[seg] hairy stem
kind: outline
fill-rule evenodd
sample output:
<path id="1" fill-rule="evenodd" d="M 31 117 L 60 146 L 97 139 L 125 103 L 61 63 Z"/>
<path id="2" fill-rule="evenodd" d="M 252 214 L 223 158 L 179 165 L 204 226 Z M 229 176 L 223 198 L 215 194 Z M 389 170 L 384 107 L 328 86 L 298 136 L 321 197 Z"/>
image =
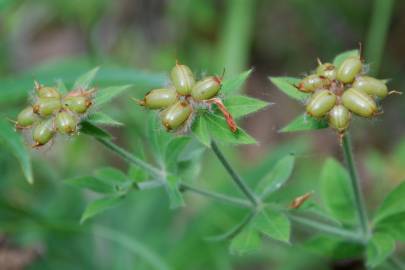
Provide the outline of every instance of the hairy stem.
<path id="1" fill-rule="evenodd" d="M 364 203 L 364 200 L 361 191 L 359 180 L 357 173 L 353 156 L 353 153 L 351 144 L 350 135 L 347 133 L 343 138 L 343 151 L 346 162 L 347 168 L 349 172 L 354 196 L 356 209 L 358 214 L 358 218 L 363 236 L 367 240 L 369 236 L 368 222 L 367 215 Z"/>
<path id="2" fill-rule="evenodd" d="M 239 176 L 227 160 L 215 142 L 216 141 L 211 141 L 211 147 L 214 153 L 220 161 L 235 183 L 239 188 L 251 202 L 254 206 L 258 206 L 260 203 L 259 199 L 257 198 L 253 192 L 240 176 Z"/>

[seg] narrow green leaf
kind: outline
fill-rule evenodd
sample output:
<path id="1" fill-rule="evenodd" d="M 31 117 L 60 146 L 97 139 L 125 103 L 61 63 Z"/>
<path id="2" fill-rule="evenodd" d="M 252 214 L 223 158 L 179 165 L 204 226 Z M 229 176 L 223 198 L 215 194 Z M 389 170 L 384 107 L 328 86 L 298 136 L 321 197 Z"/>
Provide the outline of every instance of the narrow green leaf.
<path id="1" fill-rule="evenodd" d="M 34 181 L 29 152 L 26 150 L 25 143 L 21 135 L 16 132 L 10 123 L 3 119 L 0 119 L 0 143 L 4 145 L 16 158 L 20 164 L 21 168 L 26 179 L 28 183 L 32 184 Z"/>
<path id="2" fill-rule="evenodd" d="M 262 233 L 271 238 L 284 242 L 289 243 L 290 233 L 290 222 L 288 218 L 282 213 L 272 210 L 268 209 L 264 209 L 259 213 L 255 216 L 252 222 L 252 226 Z"/>
<path id="3" fill-rule="evenodd" d="M 405 213 L 405 182 L 402 182 L 401 184 L 397 186 L 394 190 L 389 193 L 377 211 L 373 222 L 375 223 L 379 223 L 384 221 L 384 219 L 388 219 L 392 216 L 397 215 L 401 213 Z"/>
<path id="4" fill-rule="evenodd" d="M 319 120 L 312 117 L 304 113 L 296 118 L 286 126 L 281 129 L 280 132 L 290 132 L 305 131 L 321 129 L 329 127 L 326 119 L 323 119 Z"/>
<path id="5" fill-rule="evenodd" d="M 210 143 L 210 136 L 207 125 L 208 125 L 207 122 L 206 118 L 201 115 L 198 115 L 194 121 L 191 129 L 196 138 L 204 145 L 208 147 L 209 147 Z"/>
<path id="6" fill-rule="evenodd" d="M 271 169 L 268 174 L 263 177 L 258 184 L 256 188 L 256 192 L 260 194 L 263 199 L 269 194 L 277 190 L 282 187 L 282 186 L 288 179 L 291 175 L 294 167 L 295 157 L 293 154 L 289 154 L 278 161 Z"/>
<path id="7" fill-rule="evenodd" d="M 95 125 L 117 126 L 120 126 L 124 124 L 122 123 L 117 121 L 112 118 L 108 115 L 102 112 L 94 112 L 87 117 L 87 120 Z"/>
<path id="8" fill-rule="evenodd" d="M 366 252 L 367 254 L 367 265 L 371 267 L 375 267 L 381 264 L 382 263 L 394 252 L 395 248 L 395 241 L 390 235 L 386 234 L 379 233 L 375 233 L 372 237 L 370 242 L 368 243 Z"/>
<path id="9" fill-rule="evenodd" d="M 102 167 L 104 168 L 97 169 L 94 173 L 95 176 L 99 179 L 105 182 L 113 185 L 116 184 L 120 184 L 124 183 L 128 181 L 128 177 L 122 172 L 119 170 L 112 167 Z"/>
<path id="10" fill-rule="evenodd" d="M 269 77 L 270 81 L 280 90 L 290 97 L 297 100 L 302 101 L 306 99 L 309 95 L 305 93 L 301 92 L 295 87 L 301 80 L 297 78 L 289 77 Z"/>
<path id="11" fill-rule="evenodd" d="M 97 67 L 93 69 L 84 74 L 77 79 L 74 84 L 73 89 L 75 90 L 81 88 L 87 90 L 91 84 L 95 77 L 99 69 L 99 67 Z"/>
<path id="12" fill-rule="evenodd" d="M 247 115 L 258 111 L 272 104 L 269 103 L 261 100 L 249 97 L 240 95 L 235 95 L 237 96 L 230 96 L 225 98 L 224 100 L 224 104 L 233 117 L 236 119 Z"/>
<path id="13" fill-rule="evenodd" d="M 165 155 L 166 170 L 175 173 L 177 170 L 178 160 L 179 162 L 179 156 L 185 148 L 192 138 L 187 136 L 183 136 L 181 137 L 176 137 L 171 140 L 168 144 L 166 148 Z"/>
<path id="14" fill-rule="evenodd" d="M 165 152 L 168 142 L 173 139 L 173 134 L 169 133 L 162 127 L 159 116 L 155 112 L 151 112 L 148 117 L 148 126 L 149 142 L 153 153 L 156 159 L 159 163 L 164 163 L 164 158 Z"/>
<path id="15" fill-rule="evenodd" d="M 124 85 L 122 86 L 114 86 L 101 89 L 96 92 L 96 95 L 93 107 L 94 108 L 100 107 L 102 105 L 110 101 L 127 90 L 130 89 L 131 85 Z"/>
<path id="16" fill-rule="evenodd" d="M 130 179 L 131 180 L 136 183 L 139 183 L 147 180 L 149 175 L 148 174 L 146 171 L 139 167 L 132 164 L 131 164 L 128 170 L 127 174 Z"/>
<path id="17" fill-rule="evenodd" d="M 66 183 L 73 186 L 80 188 L 88 189 L 98 193 L 109 194 L 107 193 L 112 193 L 116 191 L 113 186 L 110 185 L 94 177 L 90 176 L 80 176 L 82 177 L 78 177 L 65 180 Z"/>
<path id="18" fill-rule="evenodd" d="M 173 209 L 185 206 L 184 200 L 182 195 L 179 189 L 180 178 L 176 176 L 172 175 L 168 175 L 166 179 L 167 183 L 167 187 L 166 189 L 168 193 L 170 202 L 170 208 Z"/>
<path id="19" fill-rule="evenodd" d="M 346 58 L 354 56 L 359 56 L 359 52 L 356 48 L 356 50 L 350 50 L 339 54 L 334 58 L 333 63 L 336 67 L 339 67 L 340 65 Z"/>
<path id="20" fill-rule="evenodd" d="M 250 75 L 253 70 L 251 69 L 248 70 L 234 77 L 229 79 L 225 79 L 222 84 L 221 91 L 221 93 L 227 94 L 238 91 L 243 85 L 247 79 Z"/>
<path id="21" fill-rule="evenodd" d="M 112 197 L 107 197 L 99 199 L 96 200 L 90 203 L 86 208 L 81 218 L 80 223 L 82 223 L 88 219 L 100 214 L 105 211 L 114 207 L 118 206 L 118 204 L 122 202 L 123 197 L 121 196 L 116 196 Z"/>
<path id="22" fill-rule="evenodd" d="M 91 123 L 87 121 L 82 121 L 80 124 L 80 132 L 98 138 L 108 139 L 112 139 L 112 136 L 107 132 L 102 129 L 99 128 Z"/>
<path id="23" fill-rule="evenodd" d="M 329 213 L 344 224 L 355 224 L 356 220 L 356 216 L 354 198 L 350 184 L 350 178 L 348 173 L 339 162 L 329 157 L 325 162 L 321 172 L 320 185 L 320 195 L 325 206 Z"/>
<path id="24" fill-rule="evenodd" d="M 60 79 L 59 79 L 55 82 L 57 83 L 57 87 L 56 85 L 58 91 L 63 95 L 67 94 L 68 92 L 67 88 L 63 81 Z"/>
<path id="25" fill-rule="evenodd" d="M 230 253 L 233 255 L 238 255 L 240 256 L 258 251 L 260 249 L 261 245 L 261 239 L 259 233 L 251 226 L 249 226 L 242 230 L 237 236 L 232 239 L 230 246 Z"/>

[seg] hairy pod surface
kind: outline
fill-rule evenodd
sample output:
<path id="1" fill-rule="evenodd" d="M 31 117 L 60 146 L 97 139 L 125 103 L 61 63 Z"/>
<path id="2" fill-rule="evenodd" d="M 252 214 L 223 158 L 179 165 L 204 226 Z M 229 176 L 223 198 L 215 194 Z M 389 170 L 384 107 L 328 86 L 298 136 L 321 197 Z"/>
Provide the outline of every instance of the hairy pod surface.
<path id="1" fill-rule="evenodd" d="M 178 102 L 169 107 L 161 113 L 162 123 L 164 127 L 168 130 L 172 130 L 177 128 L 184 124 L 190 116 L 192 112 L 192 108 L 190 104 L 189 104 L 185 101 L 178 101 Z"/>
<path id="2" fill-rule="evenodd" d="M 55 98 L 59 99 L 61 98 L 61 94 L 55 89 L 57 88 L 41 86 L 40 88 L 37 88 L 37 93 L 38 97 L 43 98 Z"/>
<path id="3" fill-rule="evenodd" d="M 68 109 L 74 112 L 81 114 L 85 113 L 92 104 L 91 100 L 88 97 L 84 96 L 67 96 L 64 100 L 64 106 Z"/>
<path id="4" fill-rule="evenodd" d="M 375 96 L 381 98 L 385 98 L 388 94 L 388 89 L 386 85 L 383 81 L 377 79 L 369 76 L 360 76 L 355 79 L 355 80 L 352 86 L 354 88 L 367 94 L 371 96 Z"/>
<path id="5" fill-rule="evenodd" d="M 188 66 L 184 65 L 176 64 L 173 68 L 171 72 L 171 80 L 177 92 L 181 95 L 189 95 L 193 86 L 195 82 L 194 76 L 192 72 Z"/>
<path id="6" fill-rule="evenodd" d="M 206 100 L 212 98 L 217 95 L 221 87 L 221 82 L 220 78 L 214 76 L 210 76 L 196 83 L 193 87 L 191 93 L 192 97 L 197 100 Z"/>
<path id="7" fill-rule="evenodd" d="M 342 133 L 349 127 L 351 118 L 351 114 L 350 112 L 345 106 L 341 105 L 335 105 L 329 113 L 329 125 L 335 129 L 339 131 L 339 133 Z"/>
<path id="8" fill-rule="evenodd" d="M 346 59 L 345 59 L 339 67 L 337 71 L 336 78 L 340 81 L 344 83 L 352 83 L 357 75 L 362 71 L 362 62 L 360 58 L 358 57 L 350 57 Z"/>
<path id="9" fill-rule="evenodd" d="M 27 107 L 18 114 L 17 119 L 16 126 L 21 128 L 28 127 L 35 123 L 39 118 L 34 112 L 32 107 L 30 106 L 28 107 Z"/>
<path id="10" fill-rule="evenodd" d="M 61 102 L 59 98 L 38 98 L 38 99 L 33 107 L 33 112 L 45 117 L 49 116 L 59 111 L 62 107 L 62 106 Z"/>
<path id="11" fill-rule="evenodd" d="M 308 93 L 316 91 L 315 90 L 323 88 L 324 86 L 328 84 L 325 78 L 322 78 L 317 75 L 313 74 L 304 78 L 299 84 L 297 88 L 300 90 L 300 91 Z"/>
<path id="12" fill-rule="evenodd" d="M 68 112 L 64 111 L 58 113 L 55 119 L 56 130 L 62 134 L 71 134 L 76 132 L 77 124 L 78 122 L 72 114 Z"/>
<path id="13" fill-rule="evenodd" d="M 318 118 L 325 116 L 335 105 L 337 100 L 337 96 L 330 91 L 325 89 L 321 89 L 323 90 L 319 90 L 312 95 L 307 104 L 306 109 L 307 113 L 312 116 Z"/>
<path id="14" fill-rule="evenodd" d="M 376 103 L 370 96 L 365 93 L 354 88 L 348 88 L 343 94 L 341 99 L 344 106 L 354 113 L 361 116 L 366 117 L 371 117 L 375 115 L 375 114 L 378 110 Z"/>
<path id="15" fill-rule="evenodd" d="M 323 63 L 325 64 L 321 64 L 317 67 L 316 74 L 319 76 L 321 76 L 326 78 L 332 81 L 336 79 L 336 69 L 334 65 L 330 63 Z"/>
<path id="16" fill-rule="evenodd" d="M 34 146 L 39 146 L 44 145 L 50 141 L 54 135 L 55 131 L 54 130 L 53 123 L 53 119 L 52 118 L 50 119 L 44 120 L 39 123 L 33 130 L 33 139 L 36 145 Z"/>
<path id="17" fill-rule="evenodd" d="M 162 88 L 160 89 L 155 89 L 146 94 L 143 101 L 141 101 L 141 105 L 142 105 L 150 109 L 160 109 L 165 108 L 173 104 L 177 101 L 177 93 L 175 89 L 171 88 Z"/>

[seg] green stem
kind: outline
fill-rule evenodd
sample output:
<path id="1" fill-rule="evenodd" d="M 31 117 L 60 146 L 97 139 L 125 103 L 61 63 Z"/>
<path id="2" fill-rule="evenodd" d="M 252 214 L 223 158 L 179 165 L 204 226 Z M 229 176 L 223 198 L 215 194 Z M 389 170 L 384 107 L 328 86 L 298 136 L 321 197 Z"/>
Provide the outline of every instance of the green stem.
<path id="1" fill-rule="evenodd" d="M 369 235 L 368 222 L 367 215 L 361 190 L 358 176 L 354 161 L 352 148 L 351 143 L 350 136 L 347 132 L 343 139 L 343 151 L 347 166 L 347 168 L 349 171 L 353 192 L 354 194 L 355 204 L 362 233 L 366 240 Z"/>
<path id="2" fill-rule="evenodd" d="M 239 188 L 251 202 L 255 207 L 259 205 L 260 203 L 259 199 L 255 196 L 253 192 L 236 172 L 227 160 L 215 142 L 216 141 L 211 141 L 211 147 L 213 151 L 231 177 L 232 179 Z"/>

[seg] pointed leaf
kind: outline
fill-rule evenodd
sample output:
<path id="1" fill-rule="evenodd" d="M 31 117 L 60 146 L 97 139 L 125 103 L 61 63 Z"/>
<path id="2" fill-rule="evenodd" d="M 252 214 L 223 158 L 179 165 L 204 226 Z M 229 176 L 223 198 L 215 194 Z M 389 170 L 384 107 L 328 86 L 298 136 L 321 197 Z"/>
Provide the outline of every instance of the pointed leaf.
<path id="1" fill-rule="evenodd" d="M 239 255 L 239 256 L 254 252 L 259 250 L 261 246 L 261 239 L 259 234 L 251 225 L 240 232 L 237 236 L 232 239 L 230 246 L 230 253 L 233 255 Z"/>
<path id="2" fill-rule="evenodd" d="M 121 86 L 114 86 L 101 89 L 96 92 L 96 95 L 94 100 L 94 104 L 92 108 L 97 108 L 106 103 L 117 97 L 119 95 L 130 89 L 131 85 L 125 85 Z"/>
<path id="3" fill-rule="evenodd" d="M 253 218 L 252 224 L 257 230 L 271 238 L 284 242 L 289 243 L 290 233 L 290 222 L 288 218 L 282 213 L 272 210 L 268 209 L 264 209 Z"/>
<path id="4" fill-rule="evenodd" d="M 107 132 L 102 129 L 99 128 L 91 123 L 87 121 L 82 121 L 80 124 L 80 132 L 97 138 L 104 139 L 112 139 L 112 136 Z"/>
<path id="5" fill-rule="evenodd" d="M 121 196 L 116 196 L 112 197 L 107 197 L 96 200 L 90 203 L 86 208 L 81 218 L 80 223 L 82 223 L 88 219 L 93 217 L 96 215 L 100 214 L 105 211 L 114 207 L 118 206 L 122 201 L 123 197 Z"/>
<path id="6" fill-rule="evenodd" d="M 88 189 L 98 193 L 109 194 L 107 193 L 112 193 L 116 191 L 113 186 L 106 183 L 94 177 L 90 176 L 81 176 L 83 177 L 78 177 L 65 180 L 66 183 L 73 186 L 80 188 Z"/>
<path id="7" fill-rule="evenodd" d="M 356 216 L 354 198 L 350 184 L 350 178 L 348 173 L 345 168 L 343 168 L 341 164 L 332 158 L 328 158 L 325 162 L 321 172 L 320 185 L 320 194 L 323 202 L 330 214 L 343 223 L 348 224 L 356 224 Z"/>
<path id="8" fill-rule="evenodd" d="M 87 118 L 87 120 L 95 125 L 117 126 L 120 126 L 124 124 L 122 123 L 117 121 L 112 118 L 108 115 L 102 112 L 97 112 L 90 114 Z"/>
<path id="9" fill-rule="evenodd" d="M 339 54 L 334 58 L 333 63 L 336 67 L 339 67 L 340 65 L 346 58 L 355 56 L 359 56 L 359 52 L 356 48 L 356 50 L 350 50 Z"/>
<path id="10" fill-rule="evenodd" d="M 175 173 L 177 170 L 178 160 L 179 162 L 179 156 L 191 140 L 191 137 L 185 136 L 181 136 L 183 137 L 176 137 L 171 140 L 168 144 L 166 148 L 165 154 L 166 170 Z"/>
<path id="11" fill-rule="evenodd" d="M 112 167 L 104 167 L 95 171 L 94 175 L 99 179 L 105 182 L 113 185 L 120 184 L 124 183 L 128 181 L 128 177 L 122 172 L 119 170 Z"/>
<path id="12" fill-rule="evenodd" d="M 221 93 L 228 94 L 233 92 L 237 92 L 242 86 L 250 75 L 253 70 L 251 69 L 250 69 L 232 78 L 224 80 L 222 84 L 221 91 Z"/>
<path id="13" fill-rule="evenodd" d="M 274 85 L 280 90 L 290 97 L 297 100 L 302 101 L 306 99 L 309 95 L 305 93 L 301 92 L 295 87 L 301 80 L 297 78 L 289 77 L 269 77 L 269 78 Z"/>
<path id="14" fill-rule="evenodd" d="M 160 119 L 158 115 L 153 112 L 149 114 L 148 119 L 148 126 L 149 142 L 152 149 L 152 151 L 155 157 L 158 161 L 159 163 L 163 163 L 164 161 L 164 157 L 166 148 L 168 143 L 173 139 L 173 135 L 167 132 L 162 126 L 160 122 Z"/>
<path id="15" fill-rule="evenodd" d="M 401 213 L 405 213 L 405 182 L 402 182 L 401 184 L 397 186 L 394 190 L 389 193 L 379 208 L 374 219 L 374 223 L 379 223 L 384 221 L 384 219 L 388 219 L 393 216 Z"/>
<path id="16" fill-rule="evenodd" d="M 87 90 L 91 84 L 95 77 L 99 69 L 99 67 L 97 67 L 93 69 L 79 77 L 75 82 L 73 88 L 74 90 L 77 89 L 81 88 Z"/>
<path id="17" fill-rule="evenodd" d="M 208 125 L 207 122 L 206 118 L 201 115 L 198 115 L 194 121 L 191 129 L 196 138 L 204 145 L 208 147 L 209 147 L 210 143 L 210 136 L 207 125 Z"/>
<path id="18" fill-rule="evenodd" d="M 21 168 L 26 179 L 28 183 L 32 184 L 34 181 L 29 152 L 27 150 L 23 139 L 21 135 L 16 132 L 10 123 L 6 122 L 4 119 L 0 119 L 0 144 L 3 144 L 16 158 L 20 164 Z"/>
<path id="19" fill-rule="evenodd" d="M 240 95 L 235 95 L 237 96 L 231 96 L 224 99 L 224 104 L 232 116 L 236 119 L 241 117 L 258 111 L 272 104 L 269 103 L 261 100 L 249 97 Z"/>
<path id="20" fill-rule="evenodd" d="M 280 132 L 291 132 L 304 131 L 321 129 L 329 127 L 326 119 L 323 119 L 319 120 L 312 117 L 304 113 L 296 118 L 286 126 L 281 129 Z"/>
<path id="21" fill-rule="evenodd" d="M 185 206 L 184 200 L 182 195 L 179 189 L 179 185 L 180 181 L 179 177 L 172 175 L 168 175 L 166 181 L 167 179 L 167 187 L 166 189 L 168 193 L 170 202 L 170 208 L 173 209 Z"/>
<path id="22" fill-rule="evenodd" d="M 289 154 L 278 161 L 266 176 L 262 179 L 261 179 L 256 188 L 256 192 L 260 194 L 263 199 L 269 194 L 279 189 L 288 179 L 291 175 L 294 167 L 295 155 Z"/>
<path id="23" fill-rule="evenodd" d="M 367 246 L 367 265 L 374 268 L 382 263 L 394 252 L 395 248 L 395 241 L 390 235 L 386 234 L 379 233 L 375 233 L 371 239 Z"/>

